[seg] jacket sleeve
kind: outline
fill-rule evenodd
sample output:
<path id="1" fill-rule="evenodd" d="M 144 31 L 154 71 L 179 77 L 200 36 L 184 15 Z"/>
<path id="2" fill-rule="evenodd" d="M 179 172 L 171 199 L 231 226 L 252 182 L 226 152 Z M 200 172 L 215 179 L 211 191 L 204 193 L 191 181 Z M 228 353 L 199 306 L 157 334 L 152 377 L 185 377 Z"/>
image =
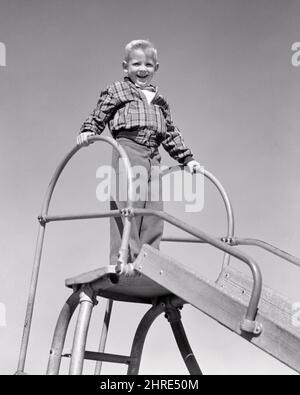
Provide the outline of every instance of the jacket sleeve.
<path id="1" fill-rule="evenodd" d="M 181 164 L 185 165 L 193 159 L 193 155 L 191 151 L 185 144 L 182 136 L 179 130 L 173 123 L 171 117 L 170 109 L 168 104 L 166 103 L 164 110 L 166 122 L 166 126 L 167 130 L 166 134 L 161 142 L 164 148 L 169 154 L 172 158 L 176 160 Z"/>
<path id="2" fill-rule="evenodd" d="M 87 132 L 92 132 L 96 134 L 101 134 L 105 128 L 106 125 L 113 116 L 116 110 L 118 103 L 118 99 L 114 91 L 113 86 L 110 86 L 101 92 L 97 105 L 93 112 L 90 115 L 84 122 L 80 129 L 80 133 Z"/>

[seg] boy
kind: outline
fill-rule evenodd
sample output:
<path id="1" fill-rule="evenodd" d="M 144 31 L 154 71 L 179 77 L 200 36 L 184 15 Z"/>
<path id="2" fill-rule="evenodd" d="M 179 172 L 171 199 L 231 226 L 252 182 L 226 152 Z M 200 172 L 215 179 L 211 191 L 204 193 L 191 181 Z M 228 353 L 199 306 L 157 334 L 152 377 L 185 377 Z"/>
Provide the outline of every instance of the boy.
<path id="1" fill-rule="evenodd" d="M 161 159 L 158 148 L 161 143 L 172 158 L 187 166 L 190 172 L 200 172 L 200 164 L 194 160 L 190 149 L 186 147 L 179 131 L 172 123 L 169 106 L 165 99 L 158 93 L 157 88 L 150 84 L 155 73 L 159 67 L 156 50 L 151 42 L 144 40 L 134 40 L 125 46 L 125 58 L 123 62 L 123 68 L 125 76 L 123 82 L 116 82 L 109 86 L 106 90 L 102 91 L 96 108 L 83 124 L 77 139 L 77 144 L 88 145 L 87 137 L 93 134 L 100 134 L 108 123 L 111 134 L 125 150 L 129 158 L 132 167 L 141 166 L 146 170 L 146 177 L 142 180 L 148 193 L 156 182 L 160 188 L 159 175 L 151 169 L 159 167 Z M 155 216 L 136 216 L 133 221 L 129 244 L 129 262 L 133 262 L 143 244 L 147 243 L 158 249 L 163 231 L 163 221 Z M 116 265 L 123 230 L 122 221 L 119 217 L 110 219 L 110 264 Z M 132 202 L 134 208 L 146 208 L 156 210 L 163 210 L 162 198 L 155 201 L 149 199 L 149 195 L 144 194 L 140 200 Z M 112 165 L 118 177 L 122 176 L 118 166 L 118 154 L 115 149 L 113 152 Z M 111 209 L 122 209 L 127 205 L 118 198 L 111 202 Z"/>

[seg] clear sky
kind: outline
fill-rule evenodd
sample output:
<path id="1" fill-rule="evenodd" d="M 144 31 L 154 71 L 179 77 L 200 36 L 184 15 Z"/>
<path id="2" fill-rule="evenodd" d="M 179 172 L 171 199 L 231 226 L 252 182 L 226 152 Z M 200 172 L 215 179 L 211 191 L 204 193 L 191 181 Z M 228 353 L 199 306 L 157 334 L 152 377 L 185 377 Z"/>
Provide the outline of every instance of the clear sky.
<path id="1" fill-rule="evenodd" d="M 157 45 L 160 67 L 154 81 L 170 102 L 174 121 L 181 130 L 187 143 L 203 166 L 220 178 L 230 195 L 235 213 L 237 236 L 260 238 L 300 257 L 299 110 L 300 88 L 300 67 L 293 67 L 291 45 L 300 40 L 300 5 L 298 0 L 156 0 L 145 2 L 134 0 L 26 0 L 0 0 L 0 42 L 5 44 L 7 52 L 6 67 L 0 67 L 0 161 L 1 190 L 0 199 L 0 251 L 1 309 L 6 309 L 6 326 L 0 326 L 0 374 L 13 373 L 16 369 L 38 225 L 36 219 L 49 181 L 58 163 L 73 146 L 81 124 L 95 104 L 100 91 L 113 81 L 123 78 L 121 66 L 124 45 L 133 38 L 149 38 Z M 26 371 L 41 374 L 45 372 L 52 334 L 60 308 L 70 292 L 64 286 L 64 278 L 108 264 L 108 223 L 105 219 L 72 223 L 50 224 L 47 229 Z M 183 308 L 183 321 L 193 349 L 203 371 L 208 374 L 293 374 L 291 370 L 231 333 L 192 307 Z M 102 211 L 106 206 L 96 200 L 96 168 L 110 161 L 111 149 L 104 145 L 96 144 L 80 152 L 72 161 L 59 181 L 50 212 L 61 213 Z M 185 369 L 166 321 L 162 316 L 151 329 L 146 342 L 140 373 L 149 374 L 185 374 Z M 265 283 L 296 301 L 300 301 L 299 281 L 300 273 L 295 267 L 253 247 L 242 248 L 260 263 Z M 216 236 L 223 236 L 226 231 L 225 212 L 220 198 L 212 187 L 205 183 L 205 208 L 200 214 L 186 213 L 177 203 L 165 207 L 167 211 Z M 115 303 L 107 351 L 127 354 L 137 325 L 146 307 Z M 162 250 L 210 278 L 216 278 L 221 267 L 222 254 L 204 245 L 172 245 L 165 243 Z M 94 312 L 94 320 L 89 339 L 89 350 L 96 350 L 104 307 L 102 300 Z M 125 367 L 106 364 L 102 373 L 125 373 Z M 176 164 L 167 154 L 163 154 L 164 164 Z M 168 226 L 165 233 L 175 235 L 179 232 Z M 92 363 L 87 363 L 85 372 L 92 372 Z M 71 347 L 68 339 L 65 350 Z M 61 371 L 67 371 L 65 362 Z"/>

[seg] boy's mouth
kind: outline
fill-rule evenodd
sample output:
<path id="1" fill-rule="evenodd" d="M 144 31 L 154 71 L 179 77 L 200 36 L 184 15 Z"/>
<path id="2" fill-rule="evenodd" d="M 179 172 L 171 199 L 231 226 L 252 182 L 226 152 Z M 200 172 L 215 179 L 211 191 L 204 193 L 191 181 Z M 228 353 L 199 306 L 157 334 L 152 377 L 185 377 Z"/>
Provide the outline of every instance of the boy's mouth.
<path id="1" fill-rule="evenodd" d="M 144 76 L 139 76 L 138 74 L 137 78 L 141 80 L 146 80 L 148 77 L 148 75 Z"/>
<path id="2" fill-rule="evenodd" d="M 149 78 L 150 76 L 148 74 L 144 75 L 140 75 L 136 74 L 135 77 L 135 82 L 141 86 L 145 86 L 146 85 L 149 83 Z"/>

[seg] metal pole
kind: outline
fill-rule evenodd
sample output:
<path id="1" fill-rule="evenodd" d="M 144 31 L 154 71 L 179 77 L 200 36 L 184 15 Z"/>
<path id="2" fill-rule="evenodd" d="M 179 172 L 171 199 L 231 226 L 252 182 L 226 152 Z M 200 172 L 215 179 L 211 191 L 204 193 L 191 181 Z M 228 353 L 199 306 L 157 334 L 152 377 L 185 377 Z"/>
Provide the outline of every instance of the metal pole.
<path id="1" fill-rule="evenodd" d="M 185 364 L 188 370 L 191 375 L 202 375 L 202 372 L 199 366 L 191 348 L 184 329 L 181 319 L 181 315 L 179 309 L 169 305 L 166 309 L 166 314 L 165 316 L 168 320 L 171 326 L 176 342 L 181 354 Z"/>
<path id="2" fill-rule="evenodd" d="M 228 195 L 225 189 L 221 183 L 213 174 L 206 170 L 204 170 L 204 174 L 216 187 L 220 193 L 222 197 L 223 201 L 225 205 L 227 217 L 227 237 L 229 238 L 233 237 L 234 233 L 234 218 L 233 209 Z M 224 254 L 223 265 L 224 266 L 229 265 L 230 259 L 230 255 L 228 254 Z"/>
<path id="3" fill-rule="evenodd" d="M 73 214 L 57 215 L 49 215 L 43 218 L 43 220 L 47 223 L 51 222 L 64 221 L 80 220 L 91 219 L 95 219 L 112 217 L 116 217 L 121 216 L 121 210 L 111 210 L 111 211 L 100 213 Z"/>
<path id="4" fill-rule="evenodd" d="M 98 352 L 102 354 L 105 350 L 105 346 L 106 344 L 109 327 L 112 309 L 113 304 L 113 300 L 112 299 L 108 299 L 106 307 L 105 315 L 104 319 L 103 324 L 100 341 Z M 94 375 L 100 375 L 101 373 L 102 365 L 102 361 L 98 361 L 96 362 L 95 371 Z"/>
<path id="5" fill-rule="evenodd" d="M 230 240 L 229 245 L 234 246 L 241 245 L 256 246 L 261 248 L 273 254 L 290 262 L 299 267 L 300 267 L 300 259 L 272 245 L 261 240 L 254 239 L 250 238 L 242 238 L 234 237 Z M 162 237 L 162 241 L 169 242 L 175 242 L 198 243 L 207 243 L 204 241 L 199 239 L 193 238 L 176 237 L 170 236 Z M 220 238 L 217 240 L 223 241 L 224 237 Z"/>
<path id="6" fill-rule="evenodd" d="M 26 313 L 21 344 L 19 357 L 17 370 L 17 374 L 24 372 L 27 351 L 32 320 L 35 298 L 36 294 L 38 277 L 39 273 L 42 251 L 44 237 L 45 231 L 45 224 L 40 224 L 38 234 L 35 254 L 29 291 Z"/>
<path id="7" fill-rule="evenodd" d="M 190 374 L 193 375 L 201 375 L 203 374 L 199 366 L 191 348 L 182 323 L 180 319 L 179 321 L 175 321 L 170 323 L 175 339 L 183 359 Z"/>
<path id="8" fill-rule="evenodd" d="M 76 325 L 73 343 L 71 359 L 69 373 L 71 375 L 78 375 L 82 374 L 83 365 L 84 361 L 85 348 L 87 337 L 88 329 L 94 303 L 94 291 L 87 285 L 80 293 L 80 308 Z"/>
<path id="9" fill-rule="evenodd" d="M 68 299 L 62 309 L 58 319 L 53 337 L 48 364 L 47 371 L 46 375 L 58 375 L 59 373 L 60 366 L 62 354 L 68 327 L 73 314 L 79 302 L 79 291 L 72 294 Z"/>
<path id="10" fill-rule="evenodd" d="M 116 272 L 119 274 L 123 273 L 130 272 L 132 268 L 132 265 L 127 265 L 128 261 L 128 246 L 130 237 L 131 227 L 131 216 L 126 216 L 124 220 L 124 225 L 121 244 L 119 251 L 116 269 Z"/>
<path id="11" fill-rule="evenodd" d="M 266 250 L 267 251 L 290 262 L 299 267 L 300 267 L 300 259 L 276 247 L 270 244 L 260 240 L 248 238 L 240 238 L 234 237 L 232 241 L 231 245 L 243 245 L 256 246 Z"/>
<path id="12" fill-rule="evenodd" d="M 194 243 L 198 243 L 202 244 L 207 242 L 204 241 L 196 238 L 191 238 L 177 237 L 167 236 L 162 238 L 162 241 L 169 242 L 177 242 Z M 219 238 L 220 242 L 222 238 Z"/>
<path id="13" fill-rule="evenodd" d="M 127 371 L 127 375 L 138 375 L 141 359 L 144 344 L 146 336 L 152 324 L 157 317 L 164 311 L 165 307 L 165 303 L 161 303 L 152 307 L 145 314 L 140 322 L 136 331 L 131 350 L 130 359 L 130 363 Z"/>
<path id="14" fill-rule="evenodd" d="M 128 356 L 120 355 L 116 354 L 102 353 L 97 352 L 85 351 L 85 354 L 84 359 L 96 361 L 98 362 L 98 361 L 114 363 L 129 365 L 130 361 L 130 357 Z"/>

